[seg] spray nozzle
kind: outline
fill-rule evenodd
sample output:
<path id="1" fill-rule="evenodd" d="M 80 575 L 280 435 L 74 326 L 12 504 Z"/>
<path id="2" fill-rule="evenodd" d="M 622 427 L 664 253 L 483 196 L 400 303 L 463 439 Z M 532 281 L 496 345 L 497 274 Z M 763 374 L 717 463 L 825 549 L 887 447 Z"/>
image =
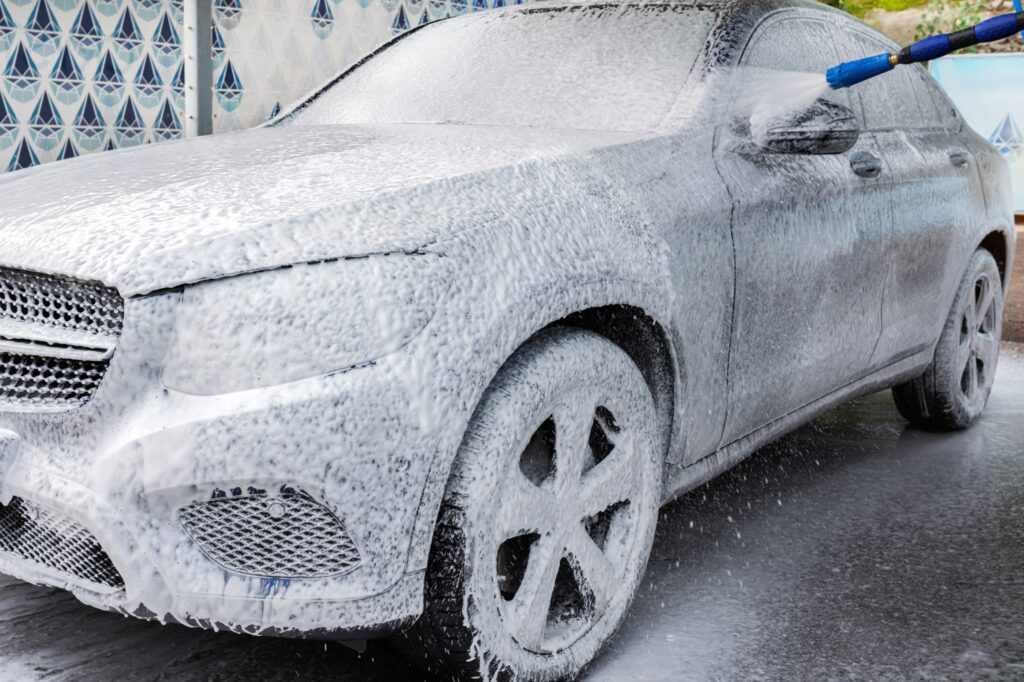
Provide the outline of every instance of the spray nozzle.
<path id="1" fill-rule="evenodd" d="M 1024 28 L 1024 12 L 993 17 L 975 26 L 952 33 L 930 36 L 902 49 L 898 54 L 883 54 L 842 64 L 829 70 L 826 77 L 830 87 L 834 89 L 846 88 L 892 70 L 898 64 L 911 64 L 925 62 L 942 57 L 954 51 L 979 44 L 1005 39 Z"/>
<path id="2" fill-rule="evenodd" d="M 847 88 L 887 72 L 893 70 L 898 62 L 895 54 L 882 53 L 878 55 L 842 64 L 827 71 L 826 78 L 829 86 L 833 89 Z"/>

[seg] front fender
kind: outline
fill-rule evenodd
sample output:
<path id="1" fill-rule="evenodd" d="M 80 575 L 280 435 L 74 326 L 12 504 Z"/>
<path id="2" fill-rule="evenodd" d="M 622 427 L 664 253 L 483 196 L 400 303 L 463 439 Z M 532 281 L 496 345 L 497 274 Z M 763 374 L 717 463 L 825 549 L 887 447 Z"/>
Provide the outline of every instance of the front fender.
<path id="1" fill-rule="evenodd" d="M 452 467 L 474 410 L 500 368 L 517 349 L 540 330 L 575 313 L 604 306 L 623 305 L 641 309 L 667 332 L 671 327 L 674 294 L 667 248 L 658 238 L 642 230 L 625 234 L 609 226 L 594 225 L 584 239 L 566 240 L 565 235 L 519 223 L 492 226 L 436 247 L 456 262 L 450 300 L 440 308 L 424 335 L 428 341 L 422 347 L 443 348 L 445 359 L 414 353 L 410 358 L 410 373 L 429 365 L 443 366 L 429 396 L 423 396 L 428 420 L 443 424 L 439 447 L 433 459 L 417 513 L 407 570 L 416 572 L 426 567 L 436 519 Z"/>

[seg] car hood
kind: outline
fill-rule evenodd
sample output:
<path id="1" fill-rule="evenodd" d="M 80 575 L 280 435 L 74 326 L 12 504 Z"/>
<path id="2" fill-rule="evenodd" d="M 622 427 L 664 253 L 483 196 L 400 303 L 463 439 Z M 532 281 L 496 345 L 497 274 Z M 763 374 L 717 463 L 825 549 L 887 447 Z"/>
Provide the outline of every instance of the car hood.
<path id="1" fill-rule="evenodd" d="M 130 296 L 199 281 L 316 260 L 420 249 L 446 236 L 473 227 L 482 205 L 491 205 L 530 174 L 521 172 L 526 166 L 549 165 L 564 173 L 587 150 L 624 143 L 642 137 L 633 134 L 527 130 L 448 125 L 279 127 L 175 142 L 89 156 L 23 171 L 0 178 L 0 262 L 7 266 L 101 281 Z"/>

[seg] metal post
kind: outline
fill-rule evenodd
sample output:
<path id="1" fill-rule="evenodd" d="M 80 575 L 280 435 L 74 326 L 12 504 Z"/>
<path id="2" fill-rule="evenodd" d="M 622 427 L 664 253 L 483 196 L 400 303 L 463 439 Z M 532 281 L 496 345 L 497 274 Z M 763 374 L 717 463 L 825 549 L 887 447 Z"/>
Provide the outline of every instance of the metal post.
<path id="1" fill-rule="evenodd" d="M 184 0 L 184 25 L 185 91 L 186 137 L 209 135 L 213 133 L 212 114 L 213 84 L 212 47 L 212 13 L 211 0 Z"/>

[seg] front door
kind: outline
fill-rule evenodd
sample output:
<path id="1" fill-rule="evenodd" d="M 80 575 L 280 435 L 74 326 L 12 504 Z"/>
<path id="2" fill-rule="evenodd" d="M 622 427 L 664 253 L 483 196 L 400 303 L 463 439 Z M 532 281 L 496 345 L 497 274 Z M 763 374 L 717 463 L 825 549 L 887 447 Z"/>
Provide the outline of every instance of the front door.
<path id="1" fill-rule="evenodd" d="M 736 291 L 729 375 L 730 410 L 721 444 L 728 444 L 866 375 L 881 330 L 881 304 L 891 240 L 891 214 L 882 192 L 879 151 L 872 135 L 864 135 L 850 152 L 834 155 L 769 154 L 752 145 L 732 145 L 725 130 L 716 147 L 716 161 L 733 197 Z M 790 11 L 773 15 L 757 30 L 744 54 L 738 76 L 744 77 L 744 71 L 823 72 L 836 60 L 832 37 L 838 26 L 830 18 Z M 829 91 L 823 97 L 850 107 L 847 93 Z"/>

